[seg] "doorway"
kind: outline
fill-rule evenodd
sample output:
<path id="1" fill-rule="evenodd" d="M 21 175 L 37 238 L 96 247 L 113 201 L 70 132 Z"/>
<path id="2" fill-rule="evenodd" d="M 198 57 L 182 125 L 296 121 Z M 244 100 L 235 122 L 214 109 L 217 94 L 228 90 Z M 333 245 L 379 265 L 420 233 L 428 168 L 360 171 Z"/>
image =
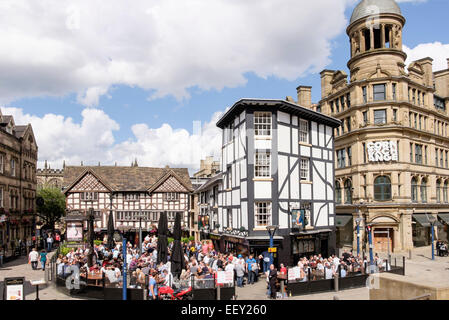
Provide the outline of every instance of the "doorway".
<path id="1" fill-rule="evenodd" d="M 394 244 L 394 232 L 393 228 L 377 228 L 373 230 L 374 236 L 374 250 L 377 252 L 385 252 L 385 253 L 389 252 L 393 252 Z"/>

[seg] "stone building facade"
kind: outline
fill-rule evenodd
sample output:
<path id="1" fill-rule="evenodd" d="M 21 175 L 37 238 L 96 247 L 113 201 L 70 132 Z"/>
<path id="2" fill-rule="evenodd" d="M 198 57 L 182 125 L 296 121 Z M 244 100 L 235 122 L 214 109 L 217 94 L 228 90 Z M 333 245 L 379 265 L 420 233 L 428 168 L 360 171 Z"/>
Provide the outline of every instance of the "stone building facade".
<path id="1" fill-rule="evenodd" d="M 33 218 L 35 211 L 36 183 L 36 171 L 38 155 L 38 149 L 31 125 L 16 125 L 12 116 L 8 115 L 2 115 L 0 111 L 0 247 L 7 258 L 13 256 L 19 240 L 25 240 L 31 238 L 33 230 Z"/>
<path id="2" fill-rule="evenodd" d="M 357 237 L 355 232 L 357 216 L 363 218 L 361 240 L 366 244 L 365 224 L 372 224 L 374 252 L 403 251 L 418 246 L 430 244 L 430 226 L 427 217 L 432 215 L 438 218 L 437 237 L 448 241 L 449 203 L 448 192 L 449 178 L 449 68 L 438 72 L 433 72 L 432 59 L 427 57 L 413 62 L 406 68 L 405 62 L 408 55 L 403 51 L 402 36 L 405 20 L 397 3 L 393 0 L 372 1 L 362 0 L 354 10 L 347 31 L 351 45 L 350 58 L 347 65 L 351 76 L 340 70 L 325 70 L 321 72 L 321 101 L 313 107 L 309 101 L 310 92 L 298 87 L 298 101 L 306 101 L 313 109 L 341 120 L 343 125 L 335 130 L 335 185 L 337 221 L 337 246 L 356 248 Z"/>
<path id="3" fill-rule="evenodd" d="M 51 169 L 48 165 L 46 160 L 45 162 L 44 169 L 38 168 L 36 173 L 37 179 L 37 184 L 38 188 L 50 187 L 54 187 L 60 189 L 61 189 L 63 184 L 63 180 L 65 165 L 65 161 L 62 169 Z"/>

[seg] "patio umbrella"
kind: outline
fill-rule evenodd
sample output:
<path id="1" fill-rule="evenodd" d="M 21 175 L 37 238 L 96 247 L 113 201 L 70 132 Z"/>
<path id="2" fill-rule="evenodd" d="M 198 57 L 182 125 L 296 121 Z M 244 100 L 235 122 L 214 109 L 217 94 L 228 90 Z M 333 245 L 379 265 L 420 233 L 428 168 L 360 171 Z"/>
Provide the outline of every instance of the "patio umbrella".
<path id="1" fill-rule="evenodd" d="M 176 215 L 173 234 L 174 239 L 171 258 L 171 270 L 174 276 L 177 277 L 180 275 L 182 270 L 185 266 L 183 251 L 181 240 L 181 212 L 177 212 Z"/>
<path id="2" fill-rule="evenodd" d="M 168 228 L 167 223 L 168 223 L 167 219 L 167 215 L 166 212 L 162 212 L 159 219 L 158 226 L 158 233 L 157 254 L 157 263 L 158 265 L 161 261 L 165 264 L 167 262 L 168 246 L 167 236 Z"/>
<path id="3" fill-rule="evenodd" d="M 109 214 L 107 230 L 107 248 L 111 250 L 114 246 L 114 240 L 113 242 L 114 232 L 114 227 L 113 214 L 112 209 Z"/>
<path id="4" fill-rule="evenodd" d="M 88 241 L 89 249 L 88 266 L 91 267 L 93 266 L 93 262 L 94 242 L 94 236 L 95 238 L 94 231 L 94 212 L 93 208 L 89 208 L 88 225 Z"/>

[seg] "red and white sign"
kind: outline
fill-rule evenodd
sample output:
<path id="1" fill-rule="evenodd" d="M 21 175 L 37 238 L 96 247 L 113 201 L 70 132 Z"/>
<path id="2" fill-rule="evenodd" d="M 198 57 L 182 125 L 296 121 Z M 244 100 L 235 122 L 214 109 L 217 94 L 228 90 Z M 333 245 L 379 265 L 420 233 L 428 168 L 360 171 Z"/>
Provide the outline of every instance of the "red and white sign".
<path id="1" fill-rule="evenodd" d="M 232 284 L 234 280 L 234 273 L 231 269 L 230 271 L 218 271 L 217 274 L 217 284 Z"/>

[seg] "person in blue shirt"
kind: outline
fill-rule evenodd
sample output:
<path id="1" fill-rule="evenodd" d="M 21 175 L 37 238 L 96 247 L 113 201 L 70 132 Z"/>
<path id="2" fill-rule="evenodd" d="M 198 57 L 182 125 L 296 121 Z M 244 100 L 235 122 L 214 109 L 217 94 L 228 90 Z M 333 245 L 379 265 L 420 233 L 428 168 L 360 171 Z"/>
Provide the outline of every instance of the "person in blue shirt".
<path id="1" fill-rule="evenodd" d="M 149 279 L 149 296 L 151 300 L 156 300 L 158 295 L 157 287 L 157 283 L 154 277 L 154 272 L 150 274 Z"/>
<path id="2" fill-rule="evenodd" d="M 42 250 L 40 254 L 40 259 L 43 272 L 44 270 L 45 272 L 45 268 L 47 260 L 47 254 L 46 250 Z"/>
<path id="3" fill-rule="evenodd" d="M 255 278 L 255 274 L 254 270 L 256 269 L 254 265 L 256 262 L 256 261 L 251 254 L 248 259 L 246 261 L 246 270 L 248 274 L 248 284 L 254 284 Z"/>

